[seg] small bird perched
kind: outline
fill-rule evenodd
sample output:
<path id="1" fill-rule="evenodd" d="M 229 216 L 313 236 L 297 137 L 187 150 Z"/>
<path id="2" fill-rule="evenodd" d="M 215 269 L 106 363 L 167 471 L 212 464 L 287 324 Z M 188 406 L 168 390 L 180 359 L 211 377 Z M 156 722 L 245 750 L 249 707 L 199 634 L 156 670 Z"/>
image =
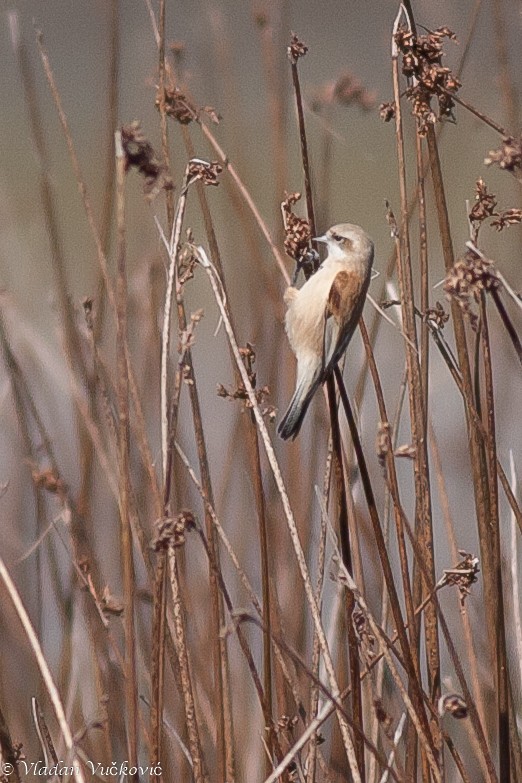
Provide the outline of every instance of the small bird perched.
<path id="1" fill-rule="evenodd" d="M 373 242 L 361 227 L 345 223 L 334 226 L 316 240 L 327 243 L 328 255 L 319 268 L 299 290 L 294 287 L 288 287 L 284 297 L 287 307 L 285 323 L 289 340 L 298 362 L 295 393 L 285 414 L 278 427 L 278 433 L 283 439 L 296 438 L 309 405 L 318 387 L 324 382 L 346 350 L 361 315 L 370 281 L 374 252 Z"/>

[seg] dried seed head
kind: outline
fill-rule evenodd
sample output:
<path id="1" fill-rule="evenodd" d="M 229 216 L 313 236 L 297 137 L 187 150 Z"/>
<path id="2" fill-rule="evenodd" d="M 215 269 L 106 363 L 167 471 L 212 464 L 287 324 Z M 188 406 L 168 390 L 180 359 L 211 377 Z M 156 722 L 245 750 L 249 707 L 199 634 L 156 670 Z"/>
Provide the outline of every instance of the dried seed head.
<path id="1" fill-rule="evenodd" d="M 304 42 L 300 40 L 296 33 L 292 33 L 291 42 L 287 49 L 288 57 L 291 63 L 295 65 L 300 57 L 305 56 L 308 51 L 308 48 Z"/>
<path id="2" fill-rule="evenodd" d="M 491 221 L 490 225 L 500 231 L 509 226 L 509 225 L 520 224 L 522 221 L 522 210 L 518 209 L 509 209 L 501 212 Z"/>
<path id="3" fill-rule="evenodd" d="M 189 98 L 177 87 L 165 87 L 163 93 L 163 100 L 166 114 L 182 124 L 188 124 L 193 121 L 198 119 L 198 113 L 196 108 Z M 161 87 L 158 87 L 155 102 L 155 106 L 160 110 L 162 105 L 162 98 Z"/>
<path id="4" fill-rule="evenodd" d="M 479 566 L 479 559 L 475 556 L 459 549 L 459 554 L 464 558 L 453 569 L 444 569 L 444 584 L 458 586 L 462 606 L 466 598 L 470 593 L 470 587 L 478 580 Z"/>
<path id="5" fill-rule="evenodd" d="M 217 162 L 210 162 L 200 159 L 190 159 L 188 167 L 188 183 L 191 184 L 197 180 L 201 181 L 204 185 L 211 186 L 217 186 L 219 183 L 218 177 L 222 172 L 223 168 L 221 164 Z"/>
<path id="6" fill-rule="evenodd" d="M 195 518 L 192 512 L 188 510 L 184 510 L 178 514 L 176 518 L 168 517 L 158 520 L 155 524 L 155 534 L 151 541 L 150 547 L 155 551 L 167 550 L 171 547 L 179 547 L 185 544 L 185 533 L 195 528 L 196 523 Z"/>
<path id="7" fill-rule="evenodd" d="M 493 266 L 493 262 L 480 256 L 472 249 L 468 249 L 462 258 L 457 260 L 446 278 L 444 285 L 444 290 L 448 298 L 457 301 L 462 310 L 470 319 L 471 324 L 475 329 L 477 322 L 477 317 L 471 308 L 471 300 L 477 302 L 482 291 L 489 291 L 498 289 L 501 284 Z"/>
<path id="8" fill-rule="evenodd" d="M 173 189 L 173 183 L 164 164 L 160 162 L 155 153 L 152 146 L 143 133 L 139 121 L 133 121 L 132 123 L 122 126 L 121 131 L 122 144 L 125 155 L 125 168 L 135 167 L 144 178 L 143 192 L 148 200 L 154 199 L 162 189 L 167 190 Z"/>
<path id="9" fill-rule="evenodd" d="M 522 167 L 522 135 L 520 138 L 508 137 L 504 138 L 499 149 L 490 151 L 484 161 L 487 166 L 495 164 L 501 168 L 512 172 Z"/>
<path id="10" fill-rule="evenodd" d="M 468 715 L 468 709 L 466 703 L 461 695 L 454 693 L 450 693 L 440 697 L 438 705 L 438 711 L 440 716 L 442 717 L 447 713 L 458 719 L 466 718 Z"/>
<path id="11" fill-rule="evenodd" d="M 413 107 L 413 114 L 417 117 L 419 133 L 425 134 L 429 125 L 444 118 L 452 118 L 454 103 L 452 96 L 461 86 L 459 80 L 452 73 L 450 69 L 442 65 L 443 49 L 443 42 L 445 38 L 456 40 L 455 36 L 449 28 L 443 27 L 423 35 L 414 35 L 406 26 L 400 26 L 395 36 L 395 41 L 402 56 L 402 70 L 406 78 L 415 78 L 415 84 L 407 90 L 406 94 Z M 431 108 L 432 97 L 436 99 L 438 107 L 437 114 Z"/>
<path id="12" fill-rule="evenodd" d="M 483 179 L 479 178 L 476 183 L 475 192 L 475 203 L 471 209 L 469 214 L 469 218 L 472 223 L 480 223 L 492 216 L 496 215 L 495 209 L 497 205 L 496 196 L 488 191 L 487 187 Z"/>
<path id="13" fill-rule="evenodd" d="M 379 109 L 380 118 L 385 122 L 389 122 L 396 117 L 396 105 L 394 101 L 391 102 L 385 102 L 380 104 Z"/>
<path id="14" fill-rule="evenodd" d="M 285 199 L 281 204 L 284 226 L 284 245 L 285 251 L 297 264 L 301 264 L 307 257 L 310 251 L 312 238 L 309 221 L 296 215 L 291 208 L 301 199 L 301 194 L 297 192 L 287 194 Z"/>
<path id="15" fill-rule="evenodd" d="M 449 314 L 445 312 L 445 311 L 441 303 L 438 300 L 435 304 L 435 307 L 427 309 L 425 316 L 426 320 L 430 322 L 437 330 L 442 330 L 449 319 Z"/>

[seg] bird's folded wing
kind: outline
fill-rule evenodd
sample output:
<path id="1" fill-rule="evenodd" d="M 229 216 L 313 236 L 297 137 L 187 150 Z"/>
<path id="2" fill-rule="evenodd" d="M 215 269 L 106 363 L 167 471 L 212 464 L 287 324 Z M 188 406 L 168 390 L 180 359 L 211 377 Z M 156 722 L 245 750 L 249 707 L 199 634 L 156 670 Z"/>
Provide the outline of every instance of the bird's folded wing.
<path id="1" fill-rule="evenodd" d="M 329 368 L 332 360 L 337 361 L 345 349 L 356 324 L 350 322 L 354 320 L 354 315 L 360 298 L 364 281 L 359 271 L 340 270 L 334 279 L 330 289 L 325 310 L 324 331 L 324 348 L 323 352 L 324 362 L 323 366 L 325 370 Z"/>

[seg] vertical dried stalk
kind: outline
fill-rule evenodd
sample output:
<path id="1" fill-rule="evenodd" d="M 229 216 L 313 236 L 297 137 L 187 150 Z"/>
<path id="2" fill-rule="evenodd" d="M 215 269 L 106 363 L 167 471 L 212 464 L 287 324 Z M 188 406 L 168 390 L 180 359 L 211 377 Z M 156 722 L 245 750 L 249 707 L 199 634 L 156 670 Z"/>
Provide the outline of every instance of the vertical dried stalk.
<path id="1" fill-rule="evenodd" d="M 504 605 L 502 575 L 502 565 L 500 539 L 496 442 L 495 413 L 491 352 L 485 295 L 482 291 L 480 298 L 480 335 L 485 381 L 485 402 L 486 452 L 490 498 L 489 543 L 492 554 L 492 576 L 495 588 L 492 592 L 492 610 L 496 619 L 495 628 L 494 648 L 496 665 L 496 685 L 498 705 L 499 776 L 502 781 L 510 781 L 511 749 L 509 719 L 509 675 L 506 646 Z"/>
<path id="2" fill-rule="evenodd" d="M 344 563 L 350 574 L 353 574 L 353 570 L 348 521 L 348 510 L 341 441 L 337 410 L 337 404 L 334 379 L 331 375 L 326 382 L 331 424 L 334 461 L 334 472 L 338 497 L 338 526 L 341 543 L 341 550 Z M 348 637 L 348 651 L 352 689 L 353 718 L 356 729 L 354 741 L 359 771 L 364 780 L 365 774 L 364 744 L 362 738 L 364 731 L 359 657 L 357 639 L 352 619 L 355 603 L 351 591 L 346 590 L 346 625 Z M 289 56 L 297 111 L 308 220 L 312 237 L 316 237 L 316 228 L 313 193 L 303 106 L 298 68 L 298 57 L 294 55 L 290 45 Z"/>
<path id="3" fill-rule="evenodd" d="M 326 638 L 306 563 L 306 561 L 282 476 L 254 390 L 240 354 L 222 297 L 219 283 L 203 249 L 199 246 L 197 250 L 198 256 L 208 275 L 217 301 L 234 357 L 255 416 L 258 429 L 262 437 L 268 459 L 282 502 L 286 520 L 289 530 L 315 628 L 321 647 L 332 696 L 336 699 L 340 692 L 336 677 L 332 659 Z M 342 714 L 337 712 L 338 719 L 348 760 L 354 783 L 362 783 L 354 751 L 354 747 L 348 724 Z"/>
<path id="4" fill-rule="evenodd" d="M 125 225 L 125 158 L 121 142 L 121 135 L 119 131 L 115 135 L 116 161 L 117 270 L 116 286 L 117 328 L 117 377 L 119 497 L 121 549 L 124 599 L 125 659 L 125 694 L 127 721 L 129 765 L 136 768 L 138 761 L 137 732 L 137 680 L 136 675 L 134 603 L 135 583 L 132 534 L 130 520 L 129 425 L 129 386 L 125 346 L 127 342 L 127 299 Z M 132 779 L 138 783 L 137 772 Z"/>
<path id="5" fill-rule="evenodd" d="M 266 728 L 268 745 L 271 749 L 274 737 L 272 691 L 272 659 L 271 624 L 270 563 L 268 524 L 261 466 L 258 434 L 253 414 L 250 410 L 246 426 L 246 439 L 259 526 L 263 609 L 263 685 L 265 705 L 264 713 L 267 720 Z M 234 320 L 229 305 L 230 299 L 228 295 L 220 251 L 203 183 L 198 182 L 196 188 L 213 262 L 222 282 L 225 301 L 232 326 L 235 332 Z M 193 158 L 194 150 L 188 127 L 183 127 L 183 135 L 188 156 Z M 236 386 L 240 386 L 241 378 L 232 356 L 232 362 Z M 233 758 L 226 763 L 229 769 L 228 778 L 234 765 Z M 227 747 L 232 749 L 232 736 L 227 742 Z M 271 760 L 267 759 L 267 767 Z"/>
<path id="6" fill-rule="evenodd" d="M 417 345 L 417 335 L 415 322 L 413 281 L 408 223 L 408 211 L 405 156 L 400 95 L 398 60 L 398 50 L 394 39 L 392 46 L 392 60 L 393 86 L 396 109 L 396 133 L 401 205 L 401 240 L 398 250 L 398 272 L 401 296 L 401 306 L 405 334 L 409 338 L 406 342 L 406 354 L 412 437 L 415 450 L 416 529 L 425 551 L 427 565 L 434 581 L 433 536 L 431 525 L 431 505 L 427 451 L 426 414 L 423 404 L 423 390 Z M 434 610 L 427 608 L 426 613 L 426 638 L 430 697 L 436 702 L 440 693 L 440 665 L 436 616 Z M 423 190 L 422 185 L 419 190 L 419 199 L 423 200 Z"/>
<path id="7" fill-rule="evenodd" d="M 406 633 L 406 629 L 402 615 L 398 594 L 394 580 L 390 562 L 381 527 L 373 491 L 362 447 L 350 403 L 342 379 L 338 366 L 335 370 L 335 375 L 345 413 L 347 418 L 360 472 L 378 552 L 385 581 L 389 594 L 396 627 L 400 643 L 406 671 L 410 680 L 410 685 L 412 692 L 412 702 L 419 722 L 423 729 L 422 733 L 426 740 L 432 752 L 436 752 L 424 707 L 422 688 L 417 673 L 409 640 Z"/>

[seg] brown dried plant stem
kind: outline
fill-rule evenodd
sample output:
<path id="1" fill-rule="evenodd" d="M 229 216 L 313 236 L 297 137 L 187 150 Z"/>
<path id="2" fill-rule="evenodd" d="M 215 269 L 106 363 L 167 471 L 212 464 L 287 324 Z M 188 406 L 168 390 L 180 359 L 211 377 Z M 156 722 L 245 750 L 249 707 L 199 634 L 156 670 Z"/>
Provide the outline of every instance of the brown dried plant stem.
<path id="1" fill-rule="evenodd" d="M 401 207 L 401 231 L 397 249 L 398 274 L 404 330 L 407 337 L 406 346 L 406 358 L 412 439 L 415 452 L 414 463 L 415 497 L 415 532 L 423 549 L 427 567 L 434 583 L 435 579 L 431 499 L 427 447 L 427 420 L 423 397 L 427 389 L 422 379 L 418 353 L 414 306 L 414 297 L 408 219 L 408 208 L 405 155 L 399 79 L 398 49 L 393 39 L 392 48 L 392 68 L 393 88 L 396 111 L 396 137 Z M 424 616 L 425 638 L 430 699 L 436 704 L 440 695 L 440 655 L 436 612 L 434 605 L 428 604 Z M 417 604 L 426 592 L 426 585 L 422 583 L 418 569 L 414 569 L 414 600 Z M 422 179 L 419 183 L 419 200 L 423 200 Z M 419 672 L 418 646 L 414 657 Z M 408 756 L 409 765 L 413 764 L 415 753 Z M 423 759 L 424 775 L 427 771 L 425 758 Z M 425 227 L 420 244 L 425 236 Z"/>
<path id="2" fill-rule="evenodd" d="M 116 194 L 117 250 L 116 303 L 118 431 L 119 503 L 121 525 L 120 530 L 124 602 L 125 654 L 125 695 L 127 718 L 127 736 L 129 763 L 130 767 L 136 767 L 138 762 L 137 725 L 137 688 L 135 640 L 135 616 L 134 612 L 135 582 L 132 534 L 130 521 L 129 408 L 129 386 L 125 346 L 127 342 L 127 298 L 125 224 L 125 158 L 121 142 L 121 135 L 118 131 L 115 136 L 116 154 Z M 138 783 L 137 771 L 131 779 Z"/>
<path id="3" fill-rule="evenodd" d="M 272 691 L 272 660 L 271 619 L 270 560 L 268 528 L 265 498 L 262 477 L 259 440 L 253 413 L 250 410 L 248 417 L 241 417 L 242 421 L 246 421 L 246 443 L 252 478 L 259 529 L 260 543 L 263 614 L 263 674 L 264 708 L 268 744 L 271 749 L 274 737 Z M 221 281 L 226 305 L 232 327 L 236 331 L 233 315 L 229 307 L 230 298 L 228 294 L 221 255 L 211 214 L 203 183 L 197 182 L 196 188 L 212 259 Z M 194 156 L 194 149 L 189 129 L 184 125 L 182 129 L 185 146 L 190 159 Z M 241 385 L 241 377 L 231 354 L 236 387 Z M 271 768 L 270 759 L 267 757 L 267 768 Z"/>
<path id="4" fill-rule="evenodd" d="M 326 382 L 330 416 L 334 461 L 334 472 L 338 497 L 338 524 L 343 561 L 349 573 L 353 575 L 353 567 L 349 531 L 347 491 L 344 474 L 343 459 L 334 380 L 331 375 Z M 348 637 L 348 654 L 352 687 L 352 707 L 354 724 L 357 728 L 354 739 L 358 765 L 362 778 L 365 779 L 365 764 L 363 736 L 364 732 L 362 691 L 361 687 L 359 654 L 356 634 L 352 618 L 355 602 L 351 590 L 346 590 L 346 625 Z M 316 227 L 312 183 L 303 105 L 298 68 L 298 58 L 292 54 L 292 46 L 289 46 L 289 57 L 296 104 L 308 219 L 312 237 L 316 237 Z"/>
<path id="5" fill-rule="evenodd" d="M 403 619 L 397 590 L 379 518 L 373 490 L 360 440 L 352 410 L 338 366 L 334 372 L 344 410 L 346 415 L 361 475 L 362 482 L 385 582 L 390 596 L 390 601 L 401 648 L 405 668 L 409 678 L 412 691 L 412 702 L 424 734 L 431 748 L 432 752 L 437 753 L 424 708 L 422 689 L 413 658 L 412 651 Z"/>
<path id="6" fill-rule="evenodd" d="M 255 416 L 257 426 L 262 438 L 266 453 L 281 500 L 287 525 L 290 533 L 308 603 L 313 620 L 315 630 L 319 639 L 332 697 L 336 699 L 340 692 L 332 660 L 310 578 L 303 549 L 300 541 L 296 523 L 282 476 L 257 399 L 245 366 L 241 357 L 222 297 L 219 283 L 203 248 L 197 247 L 198 257 L 209 277 L 233 353 L 235 362 L 241 374 L 242 380 Z M 337 710 L 337 715 L 350 769 L 354 783 L 362 783 L 349 727 L 343 715 Z"/>
<path id="7" fill-rule="evenodd" d="M 490 639 L 496 639 L 497 617 L 495 613 L 495 594 L 498 588 L 495 578 L 490 540 L 490 522 L 491 516 L 490 485 L 485 452 L 474 418 L 470 413 L 470 403 L 473 398 L 470 363 L 462 312 L 457 302 L 452 301 L 451 308 L 462 387 L 465 400 L 465 411 L 468 428 L 470 453 L 481 554 L 481 562 L 483 567 L 486 614 Z M 454 253 L 439 155 L 434 129 L 429 127 L 427 136 L 429 155 L 446 272 L 449 273 L 454 263 Z M 509 736 L 502 736 L 509 748 Z M 499 708 L 499 728 L 501 720 Z"/>
<path id="8" fill-rule="evenodd" d="M 496 668 L 496 682 L 498 703 L 499 737 L 499 776 L 501 781 L 510 781 L 510 760 L 509 693 L 509 675 L 506 644 L 503 588 L 499 514 L 496 439 L 494 391 L 491 351 L 485 292 L 480 293 L 480 339 L 484 369 L 485 387 L 485 409 L 484 416 L 486 431 L 486 451 L 489 485 L 490 507 L 491 511 L 489 528 L 490 532 L 489 540 L 492 556 L 493 577 L 495 586 L 490 598 L 496 620 L 494 645 Z"/>
<path id="9" fill-rule="evenodd" d="M 393 454 L 386 454 L 389 471 L 387 474 L 390 490 L 394 499 L 394 506 L 402 518 L 404 526 L 414 550 L 414 554 L 425 579 L 429 592 L 436 610 L 446 643 L 470 712 L 472 724 L 486 764 L 490 780 L 496 781 L 497 779 L 476 706 L 465 679 L 462 667 L 449 632 L 436 595 L 436 589 L 426 566 L 422 549 L 414 537 L 400 502 L 399 496 L 394 486 L 396 482 Z M 366 329 L 363 322 L 361 331 L 377 396 L 380 413 L 386 419 L 386 412 L 383 395 L 377 368 Z M 415 611 L 415 615 L 428 604 L 430 598 L 428 595 Z M 429 701 L 430 711 L 435 712 L 434 708 Z M 373 661 L 373 665 L 377 662 Z"/>

